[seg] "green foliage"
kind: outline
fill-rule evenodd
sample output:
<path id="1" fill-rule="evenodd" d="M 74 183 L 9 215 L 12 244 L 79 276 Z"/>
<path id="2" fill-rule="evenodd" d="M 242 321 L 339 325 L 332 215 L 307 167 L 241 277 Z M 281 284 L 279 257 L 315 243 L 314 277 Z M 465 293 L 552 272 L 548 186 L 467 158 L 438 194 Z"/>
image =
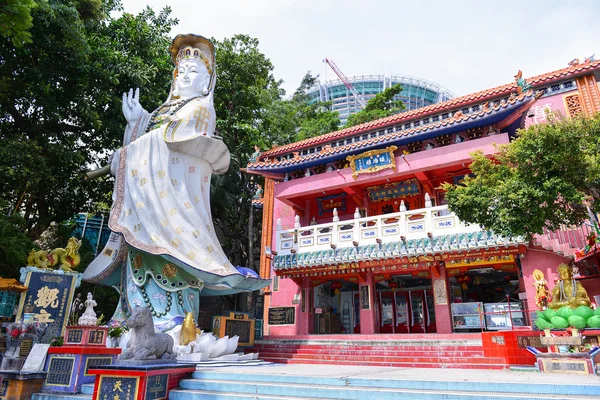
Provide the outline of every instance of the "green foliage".
<path id="1" fill-rule="evenodd" d="M 1 277 L 19 279 L 19 270 L 26 265 L 28 253 L 33 248 L 33 243 L 28 239 L 24 233 L 25 229 L 25 221 L 18 215 L 13 215 L 8 217 L 4 213 L 0 217 L 0 265 Z"/>
<path id="2" fill-rule="evenodd" d="M 399 83 L 386 89 L 369 100 L 365 108 L 349 117 L 345 126 L 345 128 L 361 124 L 392 115 L 398 113 L 406 108 L 401 100 L 394 100 L 394 96 L 398 95 L 403 89 Z"/>
<path id="3" fill-rule="evenodd" d="M 9 39 L 16 47 L 31 42 L 31 35 L 29 30 L 32 26 L 32 19 L 31 12 L 36 4 L 34 0 L 3 0 L 0 4 L 0 36 Z"/>
<path id="4" fill-rule="evenodd" d="M 63 346 L 64 342 L 64 337 L 53 337 L 50 342 L 50 346 L 53 346 L 58 347 Z"/>
<path id="5" fill-rule="evenodd" d="M 488 159 L 481 152 L 473 153 L 473 162 L 470 167 L 475 177 L 467 177 L 459 187 L 447 183 L 442 185 L 451 210 L 464 222 L 475 223 L 504 236 L 522 235 L 529 238 L 534 234 L 543 232 L 543 228 L 556 231 L 562 224 L 573 225 L 581 224 L 588 216 L 582 204 L 585 199 L 594 199 L 593 207 L 598 211 L 600 206 L 600 124 L 600 114 L 590 118 L 577 118 L 567 119 L 555 117 L 550 123 L 536 125 L 518 132 L 518 138 L 507 145 L 500 146 L 494 159 Z"/>
<path id="6" fill-rule="evenodd" d="M 217 130 L 230 150 L 231 162 L 228 172 L 222 175 L 214 176 L 211 189 L 213 221 L 222 245 L 233 265 L 249 265 L 248 261 L 255 256 L 249 253 L 249 214 L 255 185 L 250 176 L 239 172 L 240 168 L 244 168 L 250 156 L 254 152 L 253 145 L 258 145 L 267 149 L 278 135 L 277 129 L 287 126 L 277 116 L 280 112 L 286 115 L 291 110 L 280 102 L 283 92 L 273 75 L 273 64 L 258 48 L 259 41 L 246 35 L 236 35 L 222 41 L 212 40 L 216 48 L 217 77 L 215 93 L 215 109 L 217 117 Z M 260 218 L 255 218 L 255 225 L 260 228 Z M 255 243 L 259 243 L 259 235 L 255 235 Z M 277 104 L 277 109 L 271 108 L 271 104 Z"/>
<path id="7" fill-rule="evenodd" d="M 150 8 L 135 16 L 125 13 L 118 17 L 111 16 L 122 10 L 119 1 L 81 0 L 50 0 L 39 2 L 32 10 L 31 43 L 16 47 L 11 41 L 0 41 L 0 52 L 3 61 L 0 66 L 0 173 L 5 179 L 0 180 L 0 197 L 15 212 L 24 216 L 29 237 L 35 239 L 54 221 L 63 221 L 97 201 L 110 202 L 111 183 L 106 179 L 85 183 L 81 177 L 90 164 L 98 166 L 106 163 L 111 150 L 120 146 L 124 124 L 121 112 L 121 94 L 131 87 L 142 87 L 142 103 L 152 109 L 166 98 L 172 68 L 166 49 L 171 41 L 167 35 L 176 21 L 170 18 L 170 9 L 166 8 L 157 15 Z"/>
<path id="8" fill-rule="evenodd" d="M 298 132 L 295 138 L 295 141 L 303 140 L 309 138 L 318 136 L 338 130 L 339 122 L 340 124 L 339 113 L 336 111 L 330 111 L 331 102 L 318 102 L 311 104 L 306 103 L 302 104 L 298 104 L 298 111 L 297 115 L 299 126 Z"/>

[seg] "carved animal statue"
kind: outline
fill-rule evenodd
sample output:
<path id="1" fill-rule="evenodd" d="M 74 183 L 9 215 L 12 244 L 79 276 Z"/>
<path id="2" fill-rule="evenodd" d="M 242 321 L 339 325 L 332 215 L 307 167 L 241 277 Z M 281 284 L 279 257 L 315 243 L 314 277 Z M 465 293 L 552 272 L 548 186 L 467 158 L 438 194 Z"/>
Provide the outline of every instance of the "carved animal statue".
<path id="1" fill-rule="evenodd" d="M 127 320 L 127 326 L 132 330 L 132 335 L 127 343 L 127 347 L 119 357 L 120 360 L 142 360 L 171 359 L 175 358 L 173 351 L 174 342 L 172 337 L 164 333 L 155 333 L 151 310 L 145 307 L 136 307 L 132 312 L 131 316 Z"/>
<path id="2" fill-rule="evenodd" d="M 58 264 L 59 268 L 66 272 L 74 272 L 73 268 L 77 268 L 80 264 L 81 258 L 78 252 L 82 242 L 73 237 L 71 237 L 68 241 L 66 249 L 61 248 L 57 248 L 49 252 L 44 250 L 35 251 L 31 251 L 28 257 L 28 264 L 46 270 L 50 270 Z"/>

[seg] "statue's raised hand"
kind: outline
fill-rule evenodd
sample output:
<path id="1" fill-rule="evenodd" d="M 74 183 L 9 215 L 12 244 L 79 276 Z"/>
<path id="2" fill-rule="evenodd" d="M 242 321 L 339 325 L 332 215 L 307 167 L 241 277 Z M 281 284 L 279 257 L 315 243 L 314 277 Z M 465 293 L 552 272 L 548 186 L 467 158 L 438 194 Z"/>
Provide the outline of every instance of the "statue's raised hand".
<path id="1" fill-rule="evenodd" d="M 139 88 L 136 88 L 135 93 L 131 88 L 128 93 L 123 93 L 123 102 L 122 106 L 123 114 L 128 122 L 128 123 L 132 123 L 136 122 L 139 118 L 143 110 L 142 106 L 139 102 Z"/>

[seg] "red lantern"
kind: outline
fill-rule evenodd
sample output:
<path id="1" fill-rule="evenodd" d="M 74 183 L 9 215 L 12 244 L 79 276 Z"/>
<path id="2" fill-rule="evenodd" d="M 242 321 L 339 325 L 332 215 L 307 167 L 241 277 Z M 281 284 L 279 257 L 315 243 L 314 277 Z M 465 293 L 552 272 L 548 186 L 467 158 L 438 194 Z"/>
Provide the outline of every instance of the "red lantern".
<path id="1" fill-rule="evenodd" d="M 390 281 L 389 283 L 389 287 L 391 288 L 394 293 L 398 287 L 398 283 L 395 281 Z"/>
<path id="2" fill-rule="evenodd" d="M 468 288 L 467 283 L 471 282 L 471 277 L 466 275 L 461 275 L 456 277 L 457 283 L 461 283 L 462 284 L 461 286 L 463 290 L 467 290 Z"/>
<path id="3" fill-rule="evenodd" d="M 333 283 L 332 281 L 331 287 L 334 291 L 335 295 L 339 295 L 340 294 L 340 290 L 342 287 L 343 286 L 341 282 L 335 281 Z"/>

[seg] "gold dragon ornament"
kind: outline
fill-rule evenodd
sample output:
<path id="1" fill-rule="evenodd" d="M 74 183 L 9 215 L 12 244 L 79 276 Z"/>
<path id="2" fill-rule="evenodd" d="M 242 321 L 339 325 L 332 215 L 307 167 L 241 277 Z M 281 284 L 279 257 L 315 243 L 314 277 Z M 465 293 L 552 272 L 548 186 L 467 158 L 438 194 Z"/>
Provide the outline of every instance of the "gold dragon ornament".
<path id="1" fill-rule="evenodd" d="M 51 270 L 58 264 L 58 268 L 59 268 L 66 272 L 76 272 L 73 270 L 79 266 L 81 258 L 78 252 L 82 242 L 73 237 L 71 237 L 68 241 L 66 248 L 56 248 L 49 252 L 45 250 L 31 251 L 28 257 L 28 265 L 37 267 L 44 270 Z"/>

